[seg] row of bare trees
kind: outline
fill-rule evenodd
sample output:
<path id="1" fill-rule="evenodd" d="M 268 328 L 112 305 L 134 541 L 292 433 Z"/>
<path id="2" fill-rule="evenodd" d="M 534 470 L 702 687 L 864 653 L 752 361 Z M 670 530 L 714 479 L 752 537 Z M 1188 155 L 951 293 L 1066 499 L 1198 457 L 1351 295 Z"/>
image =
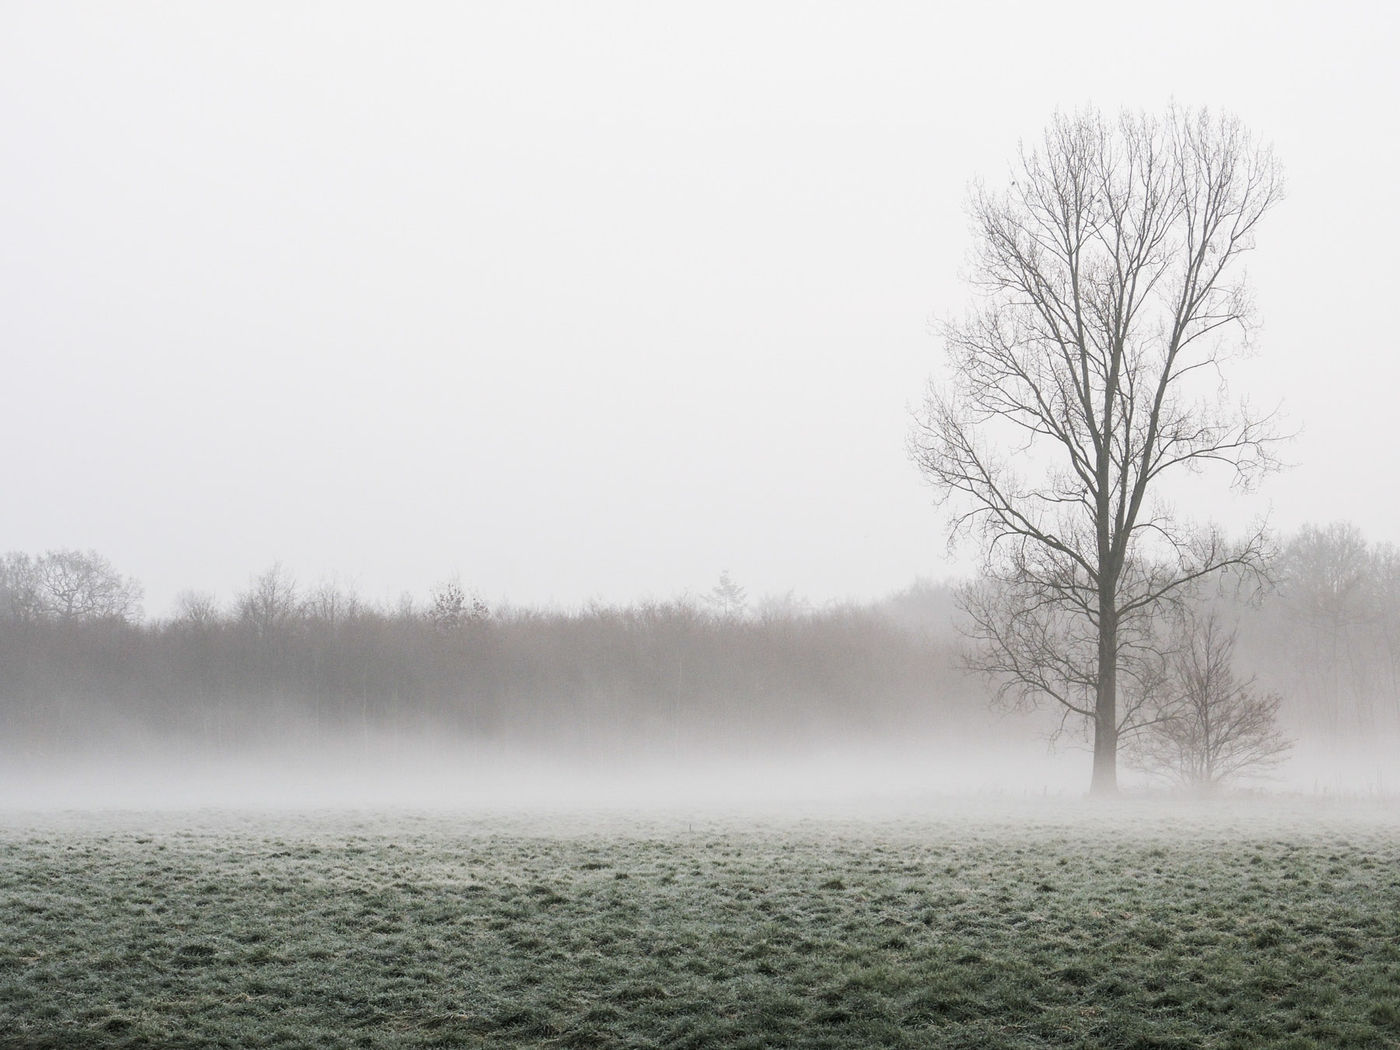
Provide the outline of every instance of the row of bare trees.
<path id="1" fill-rule="evenodd" d="M 169 619 L 143 622 L 119 617 L 60 620 L 0 616 L 0 745 L 57 749 L 127 737 L 182 740 L 222 749 L 281 739 L 446 737 L 552 749 L 590 756 L 800 747 L 816 739 L 927 736 L 976 731 L 983 705 L 957 665 L 952 633 L 898 622 L 878 609 L 849 607 L 755 612 L 685 601 L 563 611 L 488 608 L 458 584 L 448 581 L 420 601 L 381 607 L 331 583 L 302 590 L 287 571 L 273 566 L 227 604 L 206 595 L 186 594 Z"/>
<path id="2" fill-rule="evenodd" d="M 1358 527 L 1344 522 L 1306 527 L 1283 543 L 1276 564 L 1277 592 L 1263 603 L 1258 615 L 1246 619 L 1240 646 L 1246 657 L 1272 685 L 1289 693 L 1284 718 L 1297 732 L 1329 738 L 1361 740 L 1400 732 L 1400 550 L 1390 544 L 1369 542 Z"/>

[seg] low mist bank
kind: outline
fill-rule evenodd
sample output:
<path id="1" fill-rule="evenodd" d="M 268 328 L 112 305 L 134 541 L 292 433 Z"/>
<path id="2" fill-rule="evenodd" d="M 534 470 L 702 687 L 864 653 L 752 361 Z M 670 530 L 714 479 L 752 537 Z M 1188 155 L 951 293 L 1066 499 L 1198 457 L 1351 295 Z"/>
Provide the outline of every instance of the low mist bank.
<path id="1" fill-rule="evenodd" d="M 7 760 L 0 775 L 0 809 L 385 808 L 472 810 L 667 810 L 690 809 L 765 812 L 811 809 L 833 812 L 914 806 L 934 795 L 1029 796 L 1082 792 L 1083 772 L 1075 756 L 1052 754 L 1035 741 L 971 754 L 966 748 L 938 751 L 904 742 L 829 743 L 800 751 L 739 754 L 710 753 L 680 760 L 641 753 L 614 762 L 490 746 L 379 738 L 369 741 L 306 741 L 235 754 L 153 748 L 62 756 L 22 756 Z"/>
<path id="2" fill-rule="evenodd" d="M 0 757 L 0 810 L 118 809 L 436 809 L 460 811 L 676 811 L 822 815 L 932 814 L 976 800 L 1080 799 L 1088 786 L 1088 748 L 1068 741 L 1049 748 L 1039 727 L 1017 719 L 997 722 L 1003 732 L 983 739 L 831 738 L 799 745 L 750 744 L 677 755 L 659 746 L 639 746 L 625 755 L 602 757 L 542 747 L 519 747 L 392 735 L 365 737 L 292 736 L 274 744 L 219 751 L 186 741 L 113 739 L 107 745 L 50 753 L 10 752 Z M 1369 799 L 1395 806 L 1400 787 L 1392 778 L 1400 738 L 1362 748 L 1304 748 L 1267 781 L 1254 782 L 1243 794 L 1253 796 Z M 1122 778 L 1126 794 L 1189 800 L 1200 796 L 1170 791 L 1127 767 Z"/>

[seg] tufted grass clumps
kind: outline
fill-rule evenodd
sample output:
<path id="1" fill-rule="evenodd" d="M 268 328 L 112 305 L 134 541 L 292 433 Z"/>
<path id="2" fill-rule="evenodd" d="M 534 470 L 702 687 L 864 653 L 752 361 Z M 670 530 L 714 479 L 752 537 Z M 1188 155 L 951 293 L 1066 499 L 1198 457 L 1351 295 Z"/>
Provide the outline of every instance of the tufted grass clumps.
<path id="1" fill-rule="evenodd" d="M 409 814 L 8 816 L 0 819 L 0 1047 L 1049 1047 L 1400 1047 L 1400 818 L 1392 811 L 1317 810 L 1298 820 L 1224 809 L 1194 815 L 1123 805 L 896 821 L 523 818 Z"/>

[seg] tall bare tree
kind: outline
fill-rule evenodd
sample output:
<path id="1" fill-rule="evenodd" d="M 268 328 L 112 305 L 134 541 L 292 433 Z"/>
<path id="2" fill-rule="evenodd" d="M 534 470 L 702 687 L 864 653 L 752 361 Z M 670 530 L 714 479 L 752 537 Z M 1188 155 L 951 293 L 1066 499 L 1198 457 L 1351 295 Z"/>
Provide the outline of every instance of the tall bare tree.
<path id="1" fill-rule="evenodd" d="M 1119 671 L 1155 610 L 1186 585 L 1231 566 L 1255 572 L 1266 554 L 1263 529 L 1237 543 L 1181 520 L 1163 497 L 1173 477 L 1217 465 L 1246 487 L 1275 463 L 1271 418 L 1229 401 L 1220 369 L 1247 346 L 1251 312 L 1248 291 L 1235 263 L 1253 247 L 1256 229 L 1281 192 L 1281 174 L 1269 148 L 1259 148 L 1235 119 L 1173 109 L 1160 119 L 1137 113 L 1110 118 L 1094 111 L 1057 116 L 1035 149 L 1023 150 L 1006 191 L 973 190 L 971 212 L 976 242 L 970 280 L 978 303 L 964 320 L 944 325 L 949 377 L 933 384 L 911 440 L 911 455 L 942 498 L 953 507 L 951 539 L 974 535 L 984 551 L 985 588 L 967 597 L 986 666 L 1024 699 L 1051 698 L 1091 721 L 1094 734 L 1093 792 L 1115 792 L 1118 737 L 1131 727 L 1119 706 Z"/>

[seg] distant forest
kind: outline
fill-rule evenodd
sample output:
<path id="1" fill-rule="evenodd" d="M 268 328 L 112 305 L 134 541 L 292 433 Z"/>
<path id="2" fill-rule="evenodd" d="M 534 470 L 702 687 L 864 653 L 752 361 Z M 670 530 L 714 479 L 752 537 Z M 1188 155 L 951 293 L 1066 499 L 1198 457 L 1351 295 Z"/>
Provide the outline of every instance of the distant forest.
<path id="1" fill-rule="evenodd" d="M 187 593 L 168 619 L 142 618 L 139 586 L 94 552 L 55 551 L 0 556 L 0 750 L 42 756 L 125 743 L 178 740 L 228 751 L 294 738 L 397 734 L 527 746 L 604 759 L 641 752 L 651 757 L 798 749 L 816 740 L 878 738 L 984 741 L 1007 724 L 987 714 L 989 686 L 962 671 L 954 586 L 922 582 L 874 604 L 809 607 L 791 600 L 753 604 L 728 576 L 703 598 L 574 610 L 491 609 L 454 582 L 391 609 L 370 604 L 334 584 L 301 589 L 281 567 L 267 570 L 229 603 Z M 1400 550 L 1368 542 L 1353 525 L 1305 528 L 1280 545 L 1274 589 L 1256 603 L 1232 603 L 1228 613 L 1240 623 L 1239 669 L 1283 695 L 1282 717 L 1288 731 L 1339 744 L 1400 734 Z"/>

